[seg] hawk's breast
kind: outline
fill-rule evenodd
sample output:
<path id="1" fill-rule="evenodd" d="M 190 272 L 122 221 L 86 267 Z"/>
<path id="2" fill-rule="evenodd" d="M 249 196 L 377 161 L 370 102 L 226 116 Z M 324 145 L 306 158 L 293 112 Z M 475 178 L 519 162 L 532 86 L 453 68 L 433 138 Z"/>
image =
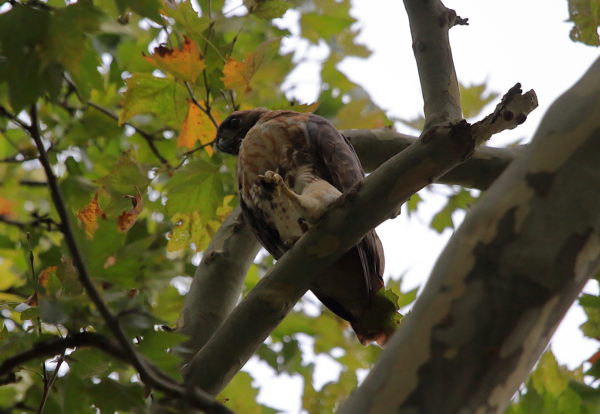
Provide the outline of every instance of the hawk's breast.
<path id="1" fill-rule="evenodd" d="M 262 185 L 258 177 L 268 171 L 274 171 L 282 177 L 289 188 L 300 194 L 307 175 L 313 174 L 311 166 L 313 161 L 307 144 L 306 131 L 306 116 L 293 113 L 293 117 L 284 112 L 274 112 L 271 116 L 263 118 L 248 132 L 241 145 L 238 162 L 238 179 L 242 201 L 256 219 L 262 221 L 261 226 L 268 226 L 269 236 L 273 244 L 282 248 L 267 248 L 274 256 L 279 257 L 289 247 L 289 243 L 295 241 L 303 234 L 302 219 L 294 206 L 287 197 L 278 197 L 269 186 Z M 299 180 L 299 175 L 305 179 Z"/>

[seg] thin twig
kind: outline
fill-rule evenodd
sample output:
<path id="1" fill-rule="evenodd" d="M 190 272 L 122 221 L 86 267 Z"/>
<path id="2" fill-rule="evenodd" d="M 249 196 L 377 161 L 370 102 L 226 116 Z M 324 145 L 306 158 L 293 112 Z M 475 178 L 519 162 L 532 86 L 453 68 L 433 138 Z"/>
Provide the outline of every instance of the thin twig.
<path id="1" fill-rule="evenodd" d="M 122 124 L 130 127 L 146 141 L 151 151 L 161 163 L 170 169 L 172 167 L 167 160 L 162 155 L 159 151 L 154 142 L 155 140 L 155 135 L 147 132 L 128 122 Z M 72 81 L 66 77 L 63 77 L 71 89 L 76 95 L 79 101 L 85 105 L 93 108 L 116 121 L 120 120 L 118 116 L 108 109 L 86 99 L 81 95 Z"/>
<path id="2" fill-rule="evenodd" d="M 192 154 L 214 144 L 216 140 L 211 141 L 201 145 L 198 147 L 192 150 L 190 150 L 182 154 L 182 159 L 179 163 L 174 169 L 179 169 Z"/>
<path id="3" fill-rule="evenodd" d="M 155 136 L 151 134 L 128 122 L 122 123 L 128 126 L 135 130 L 147 143 L 151 151 L 162 164 L 171 169 L 171 166 L 167 160 L 162 155 L 159 151 L 155 144 Z M 90 101 L 84 101 L 83 103 L 97 110 L 105 115 L 110 117 L 113 119 L 118 121 L 119 117 L 107 109 L 97 104 Z"/>
<path id="4" fill-rule="evenodd" d="M 43 393 L 38 410 L 38 414 L 42 414 L 44 412 L 45 406 L 49 396 L 50 391 L 56 380 L 58 376 L 59 369 L 64 361 L 65 353 L 66 349 L 63 349 L 61 355 L 59 355 L 57 363 L 52 375 L 50 379 L 46 381 L 46 375 L 44 377 L 45 381 L 44 382 L 44 388 Z M 44 366 L 44 373 L 46 374 L 45 365 Z M 43 361 L 42 364 L 46 364 Z"/>
<path id="5" fill-rule="evenodd" d="M 87 332 L 78 332 L 66 337 L 50 341 L 43 341 L 36 344 L 30 349 L 5 359 L 0 365 L 0 379 L 8 376 L 18 367 L 30 361 L 42 358 L 46 358 L 63 353 L 68 348 L 75 348 L 85 346 L 94 347 L 120 360 L 126 361 L 127 359 L 118 346 L 106 336 L 97 333 Z"/>
<path id="6" fill-rule="evenodd" d="M 215 127 L 216 128 L 218 128 L 219 124 L 218 123 L 214 118 L 210 110 L 210 107 L 205 107 L 200 104 L 196 98 L 194 93 L 189 83 L 190 82 L 184 81 L 187 90 L 191 100 L 193 104 L 197 106 L 203 113 L 207 115 L 211 122 Z"/>
<path id="7" fill-rule="evenodd" d="M 161 371 L 139 355 L 124 333 L 116 319 L 102 299 L 92 280 L 74 235 L 64 200 L 60 191 L 56 177 L 53 172 L 44 148 L 38 124 L 37 108 L 34 103 L 30 109 L 31 124 L 27 130 L 35 142 L 40 154 L 39 159 L 45 171 L 53 202 L 62 223 L 62 230 L 80 281 L 89 297 L 103 318 L 108 328 L 114 335 L 128 361 L 135 367 L 144 383 L 153 388 L 178 398 L 184 398 L 196 407 L 210 412 L 223 413 L 230 413 L 230 410 L 220 404 L 207 394 L 198 390 L 188 390 L 182 385 L 177 383 Z"/>
<path id="8" fill-rule="evenodd" d="M 19 127 L 23 129 L 27 129 L 27 125 L 14 114 L 13 114 L 9 111 L 3 106 L 0 105 L 0 116 L 7 118 L 14 123 Z"/>
<path id="9" fill-rule="evenodd" d="M 24 222 L 16 220 L 13 220 L 4 215 L 0 215 L 0 223 L 16 227 L 23 231 L 29 228 L 34 227 L 41 227 L 48 231 L 60 231 L 60 224 L 56 222 L 50 218 L 46 216 L 34 216 L 33 220 L 28 222 Z"/>

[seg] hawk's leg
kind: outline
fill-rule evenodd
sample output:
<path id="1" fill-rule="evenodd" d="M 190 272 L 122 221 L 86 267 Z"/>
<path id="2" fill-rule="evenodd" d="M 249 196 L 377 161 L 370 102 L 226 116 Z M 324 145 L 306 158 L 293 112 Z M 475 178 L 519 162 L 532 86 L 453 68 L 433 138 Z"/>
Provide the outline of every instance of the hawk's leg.
<path id="1" fill-rule="evenodd" d="M 274 194 L 286 196 L 292 203 L 298 212 L 301 218 L 305 219 L 305 222 L 299 223 L 305 232 L 304 228 L 308 229 L 308 224 L 314 223 L 323 215 L 326 210 L 341 194 L 339 190 L 326 181 L 313 176 L 306 180 L 300 195 L 289 188 L 281 176 L 273 171 L 266 171 L 264 175 L 259 175 L 259 179 L 264 183 L 275 187 Z"/>

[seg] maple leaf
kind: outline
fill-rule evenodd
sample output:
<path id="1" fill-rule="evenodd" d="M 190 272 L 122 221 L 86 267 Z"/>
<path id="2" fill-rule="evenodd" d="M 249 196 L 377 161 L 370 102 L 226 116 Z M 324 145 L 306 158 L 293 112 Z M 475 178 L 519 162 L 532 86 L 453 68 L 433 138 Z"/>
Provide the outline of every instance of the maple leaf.
<path id="1" fill-rule="evenodd" d="M 223 71 L 224 76 L 221 78 L 226 88 L 231 89 L 243 89 L 247 92 L 251 90 L 250 82 L 254 73 L 253 62 L 253 53 L 248 53 L 244 62 L 230 58 L 228 59 L 224 66 Z"/>
<path id="2" fill-rule="evenodd" d="M 56 272 L 58 268 L 57 266 L 49 266 L 41 271 L 38 277 L 38 286 L 45 288 L 48 286 L 51 275 Z"/>
<path id="3" fill-rule="evenodd" d="M 117 224 L 119 232 L 127 232 L 134 224 L 137 218 L 141 212 L 143 208 L 143 199 L 141 193 L 138 191 L 134 197 L 129 196 L 131 199 L 132 204 L 132 208 L 128 210 L 123 211 L 119 216 L 117 220 Z"/>
<path id="4" fill-rule="evenodd" d="M 41 271 L 38 277 L 37 286 L 43 290 L 44 290 L 48 287 L 51 277 L 57 273 L 58 267 L 56 266 L 49 266 Z M 24 302 L 30 306 L 34 307 L 38 306 L 39 299 L 38 294 L 38 288 L 28 299 Z"/>
<path id="5" fill-rule="evenodd" d="M 185 119 L 182 125 L 177 141 L 177 146 L 192 149 L 196 141 L 200 141 L 200 143 L 204 145 L 212 142 L 216 134 L 216 128 L 205 113 L 201 111 L 193 101 L 188 100 L 188 111 Z M 213 152 L 213 148 L 209 145 L 205 145 L 205 149 L 210 156 Z"/>
<path id="6" fill-rule="evenodd" d="M 201 56 L 200 50 L 194 41 L 188 37 L 184 37 L 184 43 L 180 49 L 172 49 L 162 45 L 155 48 L 154 53 L 150 56 L 143 56 L 143 58 L 158 68 L 166 72 L 170 73 L 177 78 L 194 84 L 200 73 L 204 70 L 206 65 Z"/>
<path id="7" fill-rule="evenodd" d="M 266 64 L 273 54 L 277 53 L 279 46 L 279 39 L 270 39 L 258 46 L 255 51 L 246 54 L 244 61 L 237 60 L 230 57 L 225 64 L 223 70 L 223 76 L 221 79 L 227 89 L 237 89 L 248 93 L 251 89 L 250 83 L 254 75 L 262 66 Z"/>
<path id="8" fill-rule="evenodd" d="M 95 233 L 98 228 L 97 217 L 107 218 L 104 212 L 98 203 L 98 192 L 96 192 L 92 200 L 85 206 L 77 212 L 77 217 L 83 224 L 86 235 L 89 239 L 93 238 Z"/>

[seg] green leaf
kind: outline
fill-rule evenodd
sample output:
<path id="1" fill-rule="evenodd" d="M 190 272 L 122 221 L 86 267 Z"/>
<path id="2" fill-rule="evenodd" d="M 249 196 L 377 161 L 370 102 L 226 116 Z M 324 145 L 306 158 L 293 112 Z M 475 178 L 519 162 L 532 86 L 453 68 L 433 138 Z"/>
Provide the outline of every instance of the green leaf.
<path id="1" fill-rule="evenodd" d="M 582 294 L 579 298 L 579 304 L 584 307 L 600 308 L 600 296 L 588 294 Z"/>
<path id="2" fill-rule="evenodd" d="M 479 114 L 487 104 L 491 102 L 499 96 L 499 94 L 495 92 L 486 92 L 487 84 L 481 83 L 483 84 L 467 86 L 459 85 L 462 110 L 465 118 L 472 118 Z"/>
<path id="3" fill-rule="evenodd" d="M 454 228 L 454 223 L 451 215 L 457 210 L 462 209 L 462 210 L 467 209 L 476 202 L 477 198 L 472 195 L 468 189 L 461 189 L 453 195 L 449 197 L 446 206 L 442 208 L 439 212 L 434 215 L 430 224 L 431 228 L 441 233 L 447 228 Z"/>
<path id="4" fill-rule="evenodd" d="M 92 348 L 79 348 L 68 356 L 67 362 L 68 361 L 73 375 L 84 378 L 98 377 L 109 373 L 113 363 L 107 355 L 99 350 Z"/>
<path id="5" fill-rule="evenodd" d="M 140 351 L 160 368 L 166 372 L 179 380 L 181 376 L 180 368 L 181 358 L 173 352 L 169 352 L 168 349 L 180 344 L 186 340 L 189 340 L 187 336 L 173 332 L 157 331 L 152 330 L 144 332 L 143 338 L 139 346 Z"/>
<path id="6" fill-rule="evenodd" d="M 248 9 L 250 13 L 251 13 L 263 19 L 267 19 L 268 20 L 281 17 L 292 5 L 289 1 L 281 0 L 244 0 L 244 3 Z"/>
<path id="7" fill-rule="evenodd" d="M 348 16 L 340 16 L 340 17 L 315 13 L 307 13 L 302 15 L 300 20 L 302 35 L 313 43 L 318 43 L 319 39 L 327 39 L 341 32 L 349 27 L 354 21 L 354 19 Z"/>
<path id="8" fill-rule="evenodd" d="M 81 0 L 76 3 L 59 9 L 52 13 L 48 26 L 48 30 L 44 37 L 42 44 L 42 59 L 47 65 L 56 60 L 74 75 L 81 75 L 83 58 L 86 54 L 86 45 L 87 41 L 86 34 L 95 32 L 99 26 L 99 19 L 101 15 L 94 7 L 91 0 Z M 99 58 L 94 54 L 87 58 L 92 59 L 91 64 L 99 65 Z"/>
<path id="9" fill-rule="evenodd" d="M 0 49 L 5 57 L 0 63 L 0 79 L 7 82 L 9 87 L 9 99 L 14 112 L 18 112 L 23 108 L 34 103 L 40 95 L 47 93 L 53 98 L 57 95 L 62 79 L 61 66 L 53 62 L 44 62 L 40 53 L 42 49 L 42 43 L 46 35 L 50 19 L 49 13 L 38 9 L 17 4 L 6 13 L 0 15 Z"/>
<path id="10" fill-rule="evenodd" d="M 16 403 L 18 394 L 17 388 L 13 385 L 8 385 L 6 386 L 0 387 L 0 408 L 8 408 L 12 406 Z"/>
<path id="11" fill-rule="evenodd" d="M 171 178 L 165 188 L 168 194 L 167 211 L 170 216 L 176 213 L 190 213 L 198 211 L 205 215 L 211 216 L 215 214 L 216 210 L 222 202 L 224 195 L 224 191 L 222 179 L 222 175 L 219 171 L 219 166 L 203 159 L 197 159 L 177 171 Z"/>
<path id="12" fill-rule="evenodd" d="M 161 7 L 161 2 L 158 0 L 115 0 L 117 6 L 120 13 L 123 14 L 129 10 L 133 11 L 141 16 L 150 18 L 151 19 L 158 23 L 162 22 L 159 11 Z"/>
<path id="13" fill-rule="evenodd" d="M 249 373 L 245 372 L 239 372 L 227 386 L 218 396 L 217 399 L 225 402 L 225 405 L 234 412 L 248 414 L 276 413 L 277 411 L 262 405 L 256 402 L 256 398 L 258 394 L 258 390 L 252 386 L 253 379 Z"/>
<path id="14" fill-rule="evenodd" d="M 127 90 L 124 96 L 122 109 L 119 116 L 119 123 L 122 124 L 128 121 L 133 117 L 140 114 L 153 114 L 163 121 L 167 126 L 178 127 L 183 121 L 187 112 L 187 102 L 188 96 L 185 87 L 180 83 L 168 78 L 159 78 L 147 73 L 137 73 L 126 80 Z"/>
<path id="15" fill-rule="evenodd" d="M 180 295 L 177 289 L 172 286 L 168 286 L 160 292 L 156 304 L 154 314 L 168 323 L 172 323 L 176 322 L 182 310 L 184 297 Z"/>
<path id="16" fill-rule="evenodd" d="M 453 228 L 454 224 L 453 225 L 452 215 L 453 209 L 447 206 L 435 214 L 430 223 L 430 227 L 435 230 L 439 233 L 441 233 L 447 228 Z"/>
<path id="17" fill-rule="evenodd" d="M 164 12 L 170 17 L 174 19 L 177 27 L 184 33 L 190 36 L 198 43 L 205 39 L 203 33 L 205 29 L 209 26 L 210 20 L 207 15 L 199 16 L 197 12 L 193 9 L 191 1 L 184 1 L 179 3 L 170 3 L 169 6 L 164 8 Z"/>
<path id="18" fill-rule="evenodd" d="M 536 370 L 531 374 L 532 383 L 538 392 L 548 392 L 553 395 L 556 396 L 562 393 L 568 386 L 568 378 L 561 370 L 554 356 L 551 352 L 545 352 L 539 360 Z"/>
<path id="19" fill-rule="evenodd" d="M 598 28 L 600 25 L 600 0 L 568 0 L 569 14 L 569 21 L 575 23 L 569 35 L 573 41 L 579 42 L 593 46 L 600 46 L 600 38 L 598 34 Z"/>
<path id="20" fill-rule="evenodd" d="M 113 380 L 109 378 L 103 378 L 101 382 L 89 388 L 89 393 L 96 407 L 103 413 L 110 413 L 134 410 L 144 411 L 145 405 L 145 400 L 144 396 L 145 392 L 143 386 L 139 384 L 124 384 Z"/>
<path id="21" fill-rule="evenodd" d="M 419 194 L 415 192 L 409 199 L 406 204 L 407 208 L 407 212 L 409 216 L 413 213 L 416 212 L 418 207 L 419 203 L 423 201 Z"/>
<path id="22" fill-rule="evenodd" d="M 52 324 L 62 324 L 66 323 L 69 319 L 69 315 L 65 309 L 60 303 L 53 299 L 48 299 L 42 298 L 39 302 L 40 317 L 44 322 Z"/>

